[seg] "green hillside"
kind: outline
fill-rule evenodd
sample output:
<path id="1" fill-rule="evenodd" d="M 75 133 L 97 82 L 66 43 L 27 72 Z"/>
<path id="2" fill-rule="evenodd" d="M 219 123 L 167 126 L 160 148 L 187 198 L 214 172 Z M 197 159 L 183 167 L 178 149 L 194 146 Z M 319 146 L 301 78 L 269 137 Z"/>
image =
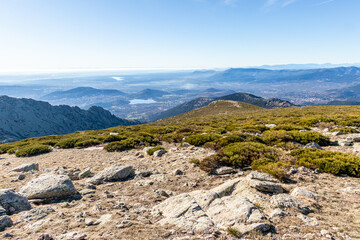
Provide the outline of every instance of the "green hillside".
<path id="1" fill-rule="evenodd" d="M 27 139 L 17 142 L 0 145 L 0 153 L 14 153 L 18 156 L 27 156 L 46 152 L 44 146 L 67 148 L 81 147 L 109 143 L 105 147 L 105 151 L 122 151 L 143 146 L 157 146 L 163 141 L 180 143 L 185 137 L 184 141 L 196 146 L 202 146 L 212 148 L 217 151 L 216 155 L 200 160 L 194 160 L 194 163 L 199 164 L 200 168 L 211 173 L 214 168 L 220 165 L 230 165 L 238 167 L 247 167 L 268 172 L 281 179 L 286 179 L 286 172 L 290 167 L 304 166 L 336 174 L 346 174 L 351 176 L 360 177 L 360 158 L 350 154 L 310 149 L 303 149 L 303 145 L 311 142 L 315 142 L 322 146 L 330 145 L 330 139 L 318 132 L 311 131 L 310 127 L 328 128 L 351 127 L 360 127 L 360 106 L 332 106 L 300 107 L 273 109 L 264 109 L 248 104 L 229 101 L 220 101 L 200 109 L 171 118 L 152 123 L 133 126 L 121 126 L 104 130 L 76 132 L 72 134 L 42 137 Z M 271 130 L 266 124 L 277 124 Z"/>

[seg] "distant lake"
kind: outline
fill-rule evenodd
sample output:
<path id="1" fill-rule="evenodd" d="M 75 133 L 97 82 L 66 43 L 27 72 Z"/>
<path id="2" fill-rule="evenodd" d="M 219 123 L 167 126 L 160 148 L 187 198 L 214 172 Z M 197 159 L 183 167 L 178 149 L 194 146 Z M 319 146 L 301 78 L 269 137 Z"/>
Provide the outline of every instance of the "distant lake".
<path id="1" fill-rule="evenodd" d="M 130 100 L 130 104 L 148 104 L 155 103 L 157 102 L 152 99 L 132 99 L 134 100 Z"/>

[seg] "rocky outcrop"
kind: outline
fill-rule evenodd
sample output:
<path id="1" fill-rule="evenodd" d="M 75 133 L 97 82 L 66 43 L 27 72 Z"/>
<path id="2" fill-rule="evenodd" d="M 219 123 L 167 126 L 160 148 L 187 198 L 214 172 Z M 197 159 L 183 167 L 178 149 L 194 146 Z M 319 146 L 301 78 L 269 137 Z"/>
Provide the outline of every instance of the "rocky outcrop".
<path id="1" fill-rule="evenodd" d="M 39 220 L 46 217 L 46 216 L 55 211 L 52 207 L 48 206 L 44 206 L 46 207 L 40 207 L 32 209 L 22 214 L 19 218 L 20 221 L 31 222 L 29 221 Z"/>
<path id="2" fill-rule="evenodd" d="M 93 184 L 98 185 L 104 182 L 115 181 L 119 181 L 124 180 L 129 177 L 129 176 L 134 175 L 134 171 L 132 167 L 133 166 L 123 166 L 116 165 L 109 167 L 98 173 L 87 181 L 89 183 Z"/>
<path id="3" fill-rule="evenodd" d="M 230 227 L 241 234 L 245 234 L 254 230 L 259 230 L 263 232 L 270 230 L 271 225 L 268 219 L 276 217 L 282 217 L 286 215 L 286 211 L 292 209 L 299 211 L 302 214 L 307 214 L 311 211 L 308 206 L 288 194 L 282 193 L 284 190 L 279 182 L 268 174 L 256 172 L 252 172 L 247 177 L 234 179 L 210 190 L 198 190 L 193 192 L 185 193 L 167 199 L 153 208 L 153 214 L 157 214 L 164 217 L 158 223 L 162 225 L 171 224 L 191 232 L 211 232 L 217 229 L 224 230 Z M 263 186 L 273 186 L 264 188 Z M 256 184 L 254 188 L 254 181 Z"/>
<path id="4" fill-rule="evenodd" d="M 25 196 L 29 199 L 43 199 L 47 200 L 58 199 L 65 199 L 71 197 L 75 197 L 78 193 L 69 177 L 64 175 L 48 174 L 44 174 L 32 180 L 25 185 L 21 188 L 20 193 Z"/>
<path id="5" fill-rule="evenodd" d="M 25 211 L 31 209 L 31 206 L 27 198 L 17 193 L 10 189 L 1 189 L 0 192 L 0 216 L 5 214 L 9 215 L 23 211 Z"/>

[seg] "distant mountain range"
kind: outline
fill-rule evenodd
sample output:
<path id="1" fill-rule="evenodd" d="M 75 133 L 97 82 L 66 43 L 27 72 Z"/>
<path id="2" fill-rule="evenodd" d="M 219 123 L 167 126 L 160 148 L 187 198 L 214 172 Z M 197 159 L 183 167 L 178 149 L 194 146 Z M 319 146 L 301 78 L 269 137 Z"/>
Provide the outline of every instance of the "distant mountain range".
<path id="1" fill-rule="evenodd" d="M 80 130 L 94 130 L 112 127 L 122 125 L 132 125 L 140 123 L 136 121 L 131 121 L 119 118 L 113 115 L 108 111 L 100 107 L 92 107 L 87 110 L 83 110 L 77 107 L 72 107 L 64 105 L 58 106 L 53 106 L 46 102 L 31 100 L 33 99 L 24 99 L 13 98 L 6 96 L 0 96 L 0 141 L 12 141 L 32 137 L 43 136 L 57 134 L 65 134 L 74 132 Z"/>
<path id="2" fill-rule="evenodd" d="M 188 102 L 179 105 L 166 111 L 155 114 L 149 117 L 151 121 L 156 121 L 162 119 L 171 117 L 191 111 L 195 109 L 203 107 L 208 105 L 213 102 L 221 100 L 228 100 L 247 103 L 247 104 L 251 104 L 259 107 L 271 109 L 272 108 L 276 108 L 291 107 L 295 106 L 295 105 L 287 101 L 275 98 L 267 99 L 262 98 L 251 94 L 245 93 L 236 93 L 234 94 L 228 95 L 220 97 L 212 98 L 198 98 Z"/>

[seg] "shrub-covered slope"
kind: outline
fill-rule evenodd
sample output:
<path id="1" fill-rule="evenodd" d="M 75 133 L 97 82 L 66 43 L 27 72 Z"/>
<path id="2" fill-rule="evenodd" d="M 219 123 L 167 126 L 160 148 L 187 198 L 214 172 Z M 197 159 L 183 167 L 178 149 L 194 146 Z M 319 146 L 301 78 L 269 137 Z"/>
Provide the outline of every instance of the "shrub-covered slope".
<path id="1" fill-rule="evenodd" d="M 304 145 L 314 142 L 322 146 L 327 146 L 332 144 L 329 137 L 311 129 L 312 127 L 345 129 L 360 127 L 360 107 L 354 106 L 335 106 L 301 107 L 274 109 L 265 109 L 247 104 L 228 101 L 219 101 L 197 110 L 171 118 L 152 123 L 134 126 L 118 127 L 103 130 L 76 132 L 72 134 L 60 136 L 52 136 L 28 139 L 18 142 L 0 145 L 0 153 L 16 153 L 21 151 L 21 156 L 29 156 L 23 148 L 38 154 L 39 145 L 50 146 L 57 146 L 61 148 L 68 148 L 89 146 L 101 143 L 108 143 L 104 149 L 108 151 L 122 151 L 144 146 L 155 146 L 164 141 L 182 143 L 186 142 L 193 145 L 213 148 L 218 153 L 207 158 L 193 161 L 199 164 L 200 168 L 211 173 L 216 168 L 223 165 L 228 165 L 236 167 L 248 167 L 270 173 L 280 179 L 285 180 L 286 174 L 291 167 L 305 166 L 309 168 L 317 169 L 338 175 L 343 174 L 356 177 L 360 177 L 360 158 L 351 154 L 340 153 L 322 150 L 309 150 L 303 149 Z"/>

